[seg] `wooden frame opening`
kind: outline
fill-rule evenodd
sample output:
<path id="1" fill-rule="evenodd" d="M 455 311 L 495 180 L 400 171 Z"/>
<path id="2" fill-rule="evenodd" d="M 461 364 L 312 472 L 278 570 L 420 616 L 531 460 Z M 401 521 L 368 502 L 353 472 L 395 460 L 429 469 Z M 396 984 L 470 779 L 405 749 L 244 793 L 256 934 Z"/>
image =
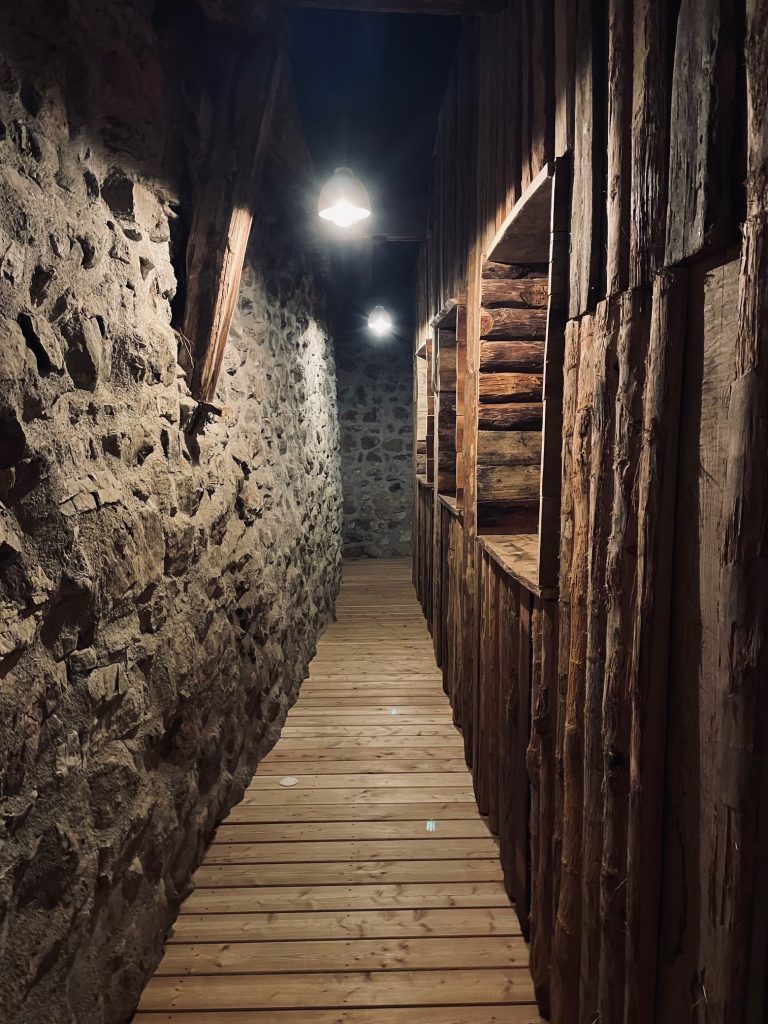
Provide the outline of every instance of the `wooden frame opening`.
<path id="1" fill-rule="evenodd" d="M 461 450 L 463 439 L 464 371 L 466 363 L 466 301 L 464 296 L 450 300 L 432 321 L 434 362 L 433 390 L 435 415 L 434 456 L 437 493 L 458 499 L 463 491 L 463 470 Z"/>
<path id="2" fill-rule="evenodd" d="M 570 203 L 570 167 L 567 157 L 545 166 L 515 206 L 493 240 L 483 264 L 481 290 L 477 441 L 477 526 L 480 543 L 511 574 L 540 596 L 556 596 L 558 565 L 563 362 L 568 270 Z"/>

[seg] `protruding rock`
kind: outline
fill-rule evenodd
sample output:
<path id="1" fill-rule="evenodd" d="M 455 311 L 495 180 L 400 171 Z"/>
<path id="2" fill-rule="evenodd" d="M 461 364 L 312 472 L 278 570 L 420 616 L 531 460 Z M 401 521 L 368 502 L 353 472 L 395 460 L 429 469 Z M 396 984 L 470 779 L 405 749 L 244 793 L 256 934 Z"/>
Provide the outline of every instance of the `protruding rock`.
<path id="1" fill-rule="evenodd" d="M 37 362 L 38 371 L 44 375 L 51 372 L 62 373 L 64 369 L 64 357 L 61 345 L 55 331 L 44 317 L 27 312 L 21 312 L 18 319 L 26 344 L 33 353 Z"/>
<path id="2" fill-rule="evenodd" d="M 76 316 L 61 326 L 69 346 L 65 356 L 66 366 L 75 384 L 86 390 L 93 391 L 105 372 L 107 362 L 104 343 L 97 321 L 93 318 Z"/>

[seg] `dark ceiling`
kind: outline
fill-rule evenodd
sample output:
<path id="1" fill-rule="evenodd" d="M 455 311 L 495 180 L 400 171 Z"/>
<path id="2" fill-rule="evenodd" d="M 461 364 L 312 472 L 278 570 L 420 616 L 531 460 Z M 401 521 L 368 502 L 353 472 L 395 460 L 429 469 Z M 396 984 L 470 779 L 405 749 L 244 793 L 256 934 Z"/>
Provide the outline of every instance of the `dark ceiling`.
<path id="1" fill-rule="evenodd" d="M 293 75 L 308 142 L 320 186 L 339 164 L 351 166 L 370 191 L 374 216 L 363 225 L 364 236 L 351 242 L 336 238 L 331 242 L 333 279 L 339 329 L 346 338 L 363 331 L 369 309 L 378 302 L 390 308 L 400 337 L 409 339 L 412 332 L 412 276 L 418 248 L 418 241 L 385 241 L 375 235 L 422 233 L 425 225 L 432 155 L 439 113 L 459 33 L 459 18 L 329 11 L 295 11 L 291 13 Z"/>

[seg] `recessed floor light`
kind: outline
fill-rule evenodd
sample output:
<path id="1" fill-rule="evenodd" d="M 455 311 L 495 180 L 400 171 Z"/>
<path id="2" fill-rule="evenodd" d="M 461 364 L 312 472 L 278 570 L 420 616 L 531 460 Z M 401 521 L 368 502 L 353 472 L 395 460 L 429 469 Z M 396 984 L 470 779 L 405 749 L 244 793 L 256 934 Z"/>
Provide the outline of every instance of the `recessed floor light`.
<path id="1" fill-rule="evenodd" d="M 299 779 L 293 776 L 286 776 L 279 779 L 279 785 L 286 787 L 291 787 L 297 785 Z"/>

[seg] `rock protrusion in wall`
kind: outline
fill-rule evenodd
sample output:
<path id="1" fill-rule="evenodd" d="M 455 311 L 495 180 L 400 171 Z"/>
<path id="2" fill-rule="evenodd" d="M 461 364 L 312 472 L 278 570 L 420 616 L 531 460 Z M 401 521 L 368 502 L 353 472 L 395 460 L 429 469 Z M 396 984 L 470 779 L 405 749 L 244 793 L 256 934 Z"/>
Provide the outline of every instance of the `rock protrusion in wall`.
<path id="1" fill-rule="evenodd" d="M 149 4 L 55 5 L 33 1 L 0 12 L 0 716 L 0 1017 L 4 1024 L 114 1024 L 126 1020 L 161 953 L 163 938 L 217 822 L 241 795 L 260 757 L 274 744 L 332 607 L 339 579 L 341 500 L 334 358 L 316 275 L 277 213 L 257 216 L 219 389 L 224 416 L 205 418 L 193 432 L 184 345 L 170 323 L 182 253 L 171 249 L 172 225 L 189 204 L 172 139 L 171 93 Z M 264 209 L 280 210 L 268 195 Z"/>

